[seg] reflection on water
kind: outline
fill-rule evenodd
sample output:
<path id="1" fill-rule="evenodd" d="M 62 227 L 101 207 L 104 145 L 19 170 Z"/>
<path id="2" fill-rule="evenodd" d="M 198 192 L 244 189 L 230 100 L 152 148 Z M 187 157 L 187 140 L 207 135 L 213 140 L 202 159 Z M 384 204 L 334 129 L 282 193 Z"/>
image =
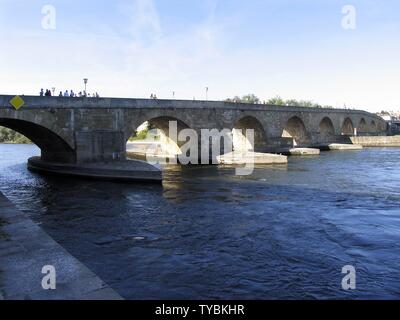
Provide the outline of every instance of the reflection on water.
<path id="1" fill-rule="evenodd" d="M 171 167 L 164 173 L 164 186 L 134 185 L 39 176 L 26 170 L 25 159 L 39 152 L 34 146 L 0 145 L 0 190 L 45 229 L 55 239 L 126 298 L 137 299 L 157 298 L 166 299 L 215 299 L 328 298 L 400 298 L 400 166 L 399 161 L 400 149 L 370 149 L 354 152 L 329 152 L 313 158 L 291 158 L 288 167 L 259 167 L 251 177 L 234 176 L 234 168 L 202 167 Z M 342 267 L 349 264 L 357 268 L 357 290 L 352 292 L 341 291 Z"/>

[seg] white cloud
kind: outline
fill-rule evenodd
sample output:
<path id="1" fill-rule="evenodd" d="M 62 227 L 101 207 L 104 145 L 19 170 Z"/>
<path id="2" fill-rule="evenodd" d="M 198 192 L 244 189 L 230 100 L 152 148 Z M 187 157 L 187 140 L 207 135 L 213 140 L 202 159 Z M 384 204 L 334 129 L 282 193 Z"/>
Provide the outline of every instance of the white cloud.
<path id="1" fill-rule="evenodd" d="M 134 0 L 132 3 L 121 6 L 121 10 L 125 16 L 129 18 L 130 22 L 129 27 L 129 32 L 135 42 L 143 43 L 151 43 L 158 40 L 161 37 L 162 33 L 160 20 L 158 12 L 153 0 Z"/>

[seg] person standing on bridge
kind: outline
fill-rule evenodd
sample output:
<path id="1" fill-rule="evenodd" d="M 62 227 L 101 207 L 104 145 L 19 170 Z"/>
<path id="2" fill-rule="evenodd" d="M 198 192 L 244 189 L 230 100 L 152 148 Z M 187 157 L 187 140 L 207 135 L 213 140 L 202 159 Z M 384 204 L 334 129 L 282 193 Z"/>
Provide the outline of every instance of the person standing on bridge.
<path id="1" fill-rule="evenodd" d="M 67 89 L 64 94 L 64 97 L 69 97 L 69 93 Z"/>
<path id="2" fill-rule="evenodd" d="M 44 89 L 42 88 L 40 92 L 40 96 L 43 97 L 44 95 Z"/>

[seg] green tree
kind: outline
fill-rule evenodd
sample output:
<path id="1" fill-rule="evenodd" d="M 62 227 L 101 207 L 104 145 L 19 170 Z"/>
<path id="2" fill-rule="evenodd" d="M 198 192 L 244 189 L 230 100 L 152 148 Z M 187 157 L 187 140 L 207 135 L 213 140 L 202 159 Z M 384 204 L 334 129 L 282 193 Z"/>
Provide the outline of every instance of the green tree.
<path id="1" fill-rule="evenodd" d="M 298 100 L 294 99 L 289 99 L 288 101 L 287 99 L 285 105 L 290 106 L 301 106 L 300 102 Z"/>
<path id="2" fill-rule="evenodd" d="M 157 127 L 148 122 L 147 122 L 145 127 L 141 130 L 140 131 L 136 131 L 134 135 L 128 140 L 131 141 L 139 141 L 146 140 L 149 136 L 149 132 L 152 130 L 156 130 L 157 128 Z M 155 140 L 159 140 L 159 137 L 154 137 Z"/>
<path id="3" fill-rule="evenodd" d="M 242 100 L 243 103 L 257 104 L 260 103 L 260 100 L 256 95 L 252 94 L 247 94 L 249 95 L 244 95 L 241 100 Z"/>
<path id="4" fill-rule="evenodd" d="M 260 99 L 254 94 L 248 94 L 241 97 L 237 96 L 236 96 L 233 98 L 229 98 L 225 100 L 225 102 L 236 103 L 242 103 L 255 104 L 260 103 Z"/>
<path id="5" fill-rule="evenodd" d="M 315 103 L 311 100 L 302 100 L 290 99 L 286 100 L 278 95 L 268 100 L 264 103 L 269 105 L 284 106 L 300 107 L 317 108 L 334 108 L 328 105 L 323 106 L 317 103 Z M 253 94 L 249 94 L 241 97 L 237 96 L 233 97 L 235 98 L 230 98 L 225 100 L 226 102 L 241 103 L 251 103 L 253 104 L 261 102 L 259 98 Z"/>
<path id="6" fill-rule="evenodd" d="M 267 101 L 267 104 L 277 105 L 282 106 L 286 106 L 303 107 L 322 108 L 322 106 L 313 102 L 314 101 L 308 100 L 299 100 L 293 99 L 285 100 L 283 99 L 279 96 L 276 97 L 271 99 Z"/>
<path id="7" fill-rule="evenodd" d="M 272 98 L 268 100 L 267 100 L 266 104 L 271 105 L 283 106 L 286 105 L 284 100 L 279 96 L 275 96 L 277 97 Z"/>
<path id="8" fill-rule="evenodd" d="M 27 144 L 32 142 L 29 139 L 15 131 L 12 130 L 4 127 L 0 127 L 0 143 L 10 143 Z"/>

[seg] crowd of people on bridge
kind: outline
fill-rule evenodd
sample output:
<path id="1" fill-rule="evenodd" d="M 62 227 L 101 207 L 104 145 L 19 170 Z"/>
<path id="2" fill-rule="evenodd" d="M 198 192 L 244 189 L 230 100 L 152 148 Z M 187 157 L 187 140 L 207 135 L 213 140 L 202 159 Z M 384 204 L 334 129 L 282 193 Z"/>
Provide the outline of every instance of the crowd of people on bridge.
<path id="1" fill-rule="evenodd" d="M 64 93 L 61 91 L 60 91 L 58 96 L 61 97 L 87 97 L 100 98 L 99 94 L 96 92 L 92 94 L 88 93 L 85 92 L 87 91 L 80 91 L 79 93 L 75 93 L 72 89 L 69 92 L 67 89 Z M 42 88 L 39 95 L 42 97 L 45 96 L 50 97 L 54 95 L 54 90 L 52 94 L 51 90 L 47 89 L 44 92 L 44 89 Z"/>

